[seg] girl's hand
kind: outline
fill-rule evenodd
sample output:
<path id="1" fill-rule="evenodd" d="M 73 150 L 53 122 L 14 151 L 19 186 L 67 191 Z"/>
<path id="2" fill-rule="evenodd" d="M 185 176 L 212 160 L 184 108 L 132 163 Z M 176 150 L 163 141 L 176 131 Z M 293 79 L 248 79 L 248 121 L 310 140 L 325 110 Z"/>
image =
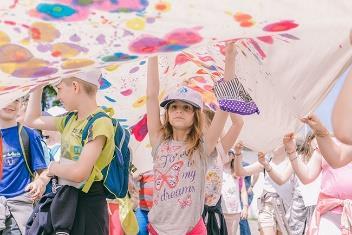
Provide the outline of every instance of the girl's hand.
<path id="1" fill-rule="evenodd" d="M 296 151 L 296 143 L 294 135 L 294 133 L 288 133 L 290 134 L 286 134 L 283 139 L 283 145 L 284 143 L 286 153 L 292 153 Z"/>
<path id="2" fill-rule="evenodd" d="M 242 153 L 243 147 L 244 147 L 242 142 L 241 141 L 235 144 L 235 153 L 236 155 L 240 155 Z"/>
<path id="3" fill-rule="evenodd" d="M 244 205 L 242 210 L 241 213 L 241 218 L 242 220 L 246 220 L 248 217 L 248 205 Z"/>
<path id="4" fill-rule="evenodd" d="M 236 48 L 235 43 L 234 41 L 227 41 L 225 45 L 226 45 L 225 51 L 225 55 L 228 55 L 233 54 L 234 56 L 235 57 L 236 57 L 238 53 Z"/>
<path id="5" fill-rule="evenodd" d="M 258 152 L 258 162 L 265 167 L 266 166 L 268 165 L 268 161 L 266 160 L 265 155 L 263 152 Z"/>
<path id="6" fill-rule="evenodd" d="M 317 137 L 323 137 L 329 135 L 329 132 L 315 115 L 311 114 L 306 117 L 301 118 L 301 121 L 304 123 L 308 124 L 310 127 L 314 132 Z"/>

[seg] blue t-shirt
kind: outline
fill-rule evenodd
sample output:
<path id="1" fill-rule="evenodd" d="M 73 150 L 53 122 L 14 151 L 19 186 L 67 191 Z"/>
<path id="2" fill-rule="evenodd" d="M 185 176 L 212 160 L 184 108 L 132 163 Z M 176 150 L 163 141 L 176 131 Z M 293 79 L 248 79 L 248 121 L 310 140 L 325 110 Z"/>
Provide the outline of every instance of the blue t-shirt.
<path id="1" fill-rule="evenodd" d="M 20 144 L 19 139 L 18 126 L 15 126 L 1 130 L 3 138 L 3 177 L 0 181 L 0 196 L 4 196 L 6 198 L 11 198 L 23 194 L 26 186 L 30 183 L 31 179 L 24 158 Z M 48 168 L 45 162 L 43 149 L 41 143 L 40 137 L 38 133 L 30 128 L 24 127 L 28 134 L 29 140 L 29 149 L 31 156 L 31 163 L 29 163 L 32 170 L 35 171 Z"/>

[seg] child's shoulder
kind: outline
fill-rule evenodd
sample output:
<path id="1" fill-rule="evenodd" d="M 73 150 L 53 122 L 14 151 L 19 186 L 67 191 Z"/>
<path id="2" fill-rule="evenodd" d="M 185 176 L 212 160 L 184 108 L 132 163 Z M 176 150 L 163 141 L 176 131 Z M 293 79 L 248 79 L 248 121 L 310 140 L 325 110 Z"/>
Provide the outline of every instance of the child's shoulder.
<path id="1" fill-rule="evenodd" d="M 22 126 L 18 128 L 23 128 L 24 131 L 31 137 L 39 137 L 40 135 L 39 131 L 26 126 Z"/>
<path id="2" fill-rule="evenodd" d="M 96 119 L 93 124 L 94 126 L 105 127 L 113 127 L 113 125 L 112 118 L 108 117 L 102 117 L 97 119 Z"/>

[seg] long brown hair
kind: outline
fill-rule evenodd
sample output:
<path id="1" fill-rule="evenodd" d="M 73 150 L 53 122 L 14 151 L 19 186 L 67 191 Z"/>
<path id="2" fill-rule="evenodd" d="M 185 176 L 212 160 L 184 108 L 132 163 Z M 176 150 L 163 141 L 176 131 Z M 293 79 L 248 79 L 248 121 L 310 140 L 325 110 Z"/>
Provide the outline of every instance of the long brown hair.
<path id="1" fill-rule="evenodd" d="M 191 127 L 186 140 L 187 146 L 186 151 L 188 152 L 189 156 L 192 156 L 193 152 L 200 147 L 200 144 L 203 133 L 203 123 L 204 118 L 202 115 L 202 110 L 198 108 L 194 108 L 194 111 L 193 124 Z M 173 128 L 169 121 L 168 108 L 168 106 L 164 114 L 164 123 L 161 129 L 162 135 L 162 139 L 165 140 L 169 140 L 173 138 Z"/>
<path id="2" fill-rule="evenodd" d="M 314 133 L 313 132 L 309 132 L 306 136 L 306 137 L 303 143 L 298 146 L 297 149 L 298 153 L 302 156 L 303 161 L 308 162 L 313 154 L 314 150 L 311 145 L 312 142 L 315 138 L 316 137 Z"/>

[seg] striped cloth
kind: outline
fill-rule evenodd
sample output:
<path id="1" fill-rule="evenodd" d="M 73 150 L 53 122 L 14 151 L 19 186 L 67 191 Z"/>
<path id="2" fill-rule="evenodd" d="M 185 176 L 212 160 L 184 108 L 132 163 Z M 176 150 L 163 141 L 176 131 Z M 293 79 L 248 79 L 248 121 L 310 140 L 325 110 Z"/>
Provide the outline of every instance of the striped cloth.
<path id="1" fill-rule="evenodd" d="M 143 210 L 148 211 L 151 209 L 153 202 L 153 196 L 154 178 L 153 171 L 147 171 L 141 175 L 141 178 L 139 182 L 140 183 L 139 200 L 139 207 Z"/>
<path id="2" fill-rule="evenodd" d="M 214 92 L 219 104 L 221 110 L 228 112 L 236 113 L 242 115 L 250 115 L 254 113 L 258 113 L 259 115 L 259 110 L 257 106 L 250 96 L 245 90 L 243 86 L 236 77 L 232 80 L 224 82 L 219 82 L 214 85 Z"/>
<path id="3" fill-rule="evenodd" d="M 307 234 L 314 210 L 316 206 L 310 206 L 306 207 L 303 200 L 302 196 L 298 193 L 295 192 L 293 196 L 293 200 L 292 205 L 290 209 L 290 214 L 288 222 L 290 230 L 292 235 L 303 235 Z"/>

